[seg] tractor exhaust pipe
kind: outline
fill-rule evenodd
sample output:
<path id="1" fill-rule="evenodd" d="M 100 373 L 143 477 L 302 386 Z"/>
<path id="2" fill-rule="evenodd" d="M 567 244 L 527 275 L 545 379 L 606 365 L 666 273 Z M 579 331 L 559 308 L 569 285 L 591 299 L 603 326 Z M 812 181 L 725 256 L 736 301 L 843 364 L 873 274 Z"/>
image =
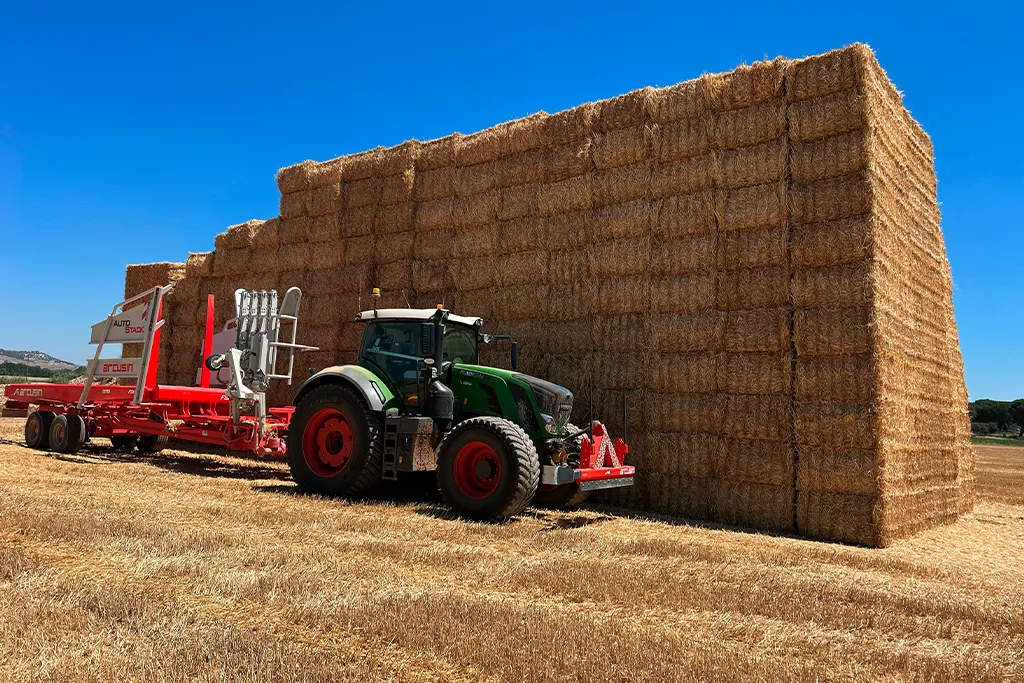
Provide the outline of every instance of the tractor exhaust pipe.
<path id="1" fill-rule="evenodd" d="M 511 369 L 515 371 L 519 369 L 518 341 L 511 341 L 510 357 L 510 361 Z"/>

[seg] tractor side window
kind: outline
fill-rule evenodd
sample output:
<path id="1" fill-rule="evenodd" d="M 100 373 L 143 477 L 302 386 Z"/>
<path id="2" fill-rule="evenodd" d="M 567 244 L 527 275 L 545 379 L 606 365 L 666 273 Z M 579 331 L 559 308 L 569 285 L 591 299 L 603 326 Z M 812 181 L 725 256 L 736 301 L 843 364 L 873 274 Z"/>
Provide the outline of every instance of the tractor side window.
<path id="1" fill-rule="evenodd" d="M 420 324 L 412 322 L 381 322 L 370 324 L 364 334 L 361 358 L 371 362 L 385 373 L 390 382 L 401 394 L 403 403 L 407 405 L 419 405 L 418 397 L 422 364 L 422 358 L 419 354 L 420 346 Z"/>
<path id="2" fill-rule="evenodd" d="M 476 331 L 462 326 L 452 325 L 446 327 L 444 336 L 443 363 L 458 359 L 461 364 L 478 364 L 477 347 L 477 335 Z"/>

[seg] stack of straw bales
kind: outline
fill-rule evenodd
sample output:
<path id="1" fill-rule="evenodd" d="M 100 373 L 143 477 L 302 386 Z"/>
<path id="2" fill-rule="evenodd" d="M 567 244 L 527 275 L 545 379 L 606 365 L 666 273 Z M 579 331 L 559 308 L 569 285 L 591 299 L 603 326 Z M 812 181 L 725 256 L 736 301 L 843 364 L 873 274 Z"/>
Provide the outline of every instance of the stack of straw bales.
<path id="1" fill-rule="evenodd" d="M 186 382 L 196 373 L 206 292 L 217 295 L 219 323 L 229 316 L 235 287 L 303 287 L 302 341 L 324 349 L 298 361 L 299 372 L 353 360 L 361 331 L 351 321 L 373 285 L 384 289 L 384 306 L 446 306 L 456 312 L 484 317 L 491 332 L 513 334 L 521 343 L 522 370 L 565 384 L 577 394 L 576 420 L 585 420 L 589 401 L 614 432 L 622 432 L 622 394 L 629 391 L 631 459 L 639 468 L 637 486 L 610 495 L 619 504 L 716 521 L 879 546 L 970 510 L 973 475 L 962 368 L 937 205 L 930 141 L 910 115 L 868 48 L 858 45 L 808 59 L 767 61 L 662 89 L 647 88 L 552 115 L 538 114 L 475 133 L 382 148 L 321 163 L 308 161 L 279 171 L 280 218 L 236 225 L 216 238 L 215 252 L 190 255 L 171 307 L 171 379 Z M 486 349 L 484 362 L 507 366 L 508 347 Z M 295 388 L 277 387 L 273 400 L 287 402 Z"/>

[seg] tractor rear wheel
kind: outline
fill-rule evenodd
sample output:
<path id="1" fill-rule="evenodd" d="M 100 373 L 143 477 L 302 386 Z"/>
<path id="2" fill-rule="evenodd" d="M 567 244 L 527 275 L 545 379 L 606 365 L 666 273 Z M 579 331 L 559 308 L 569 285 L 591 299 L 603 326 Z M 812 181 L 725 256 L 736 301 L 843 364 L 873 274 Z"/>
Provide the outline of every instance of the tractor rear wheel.
<path id="1" fill-rule="evenodd" d="M 110 441 L 112 446 L 116 451 L 126 453 L 130 452 L 135 448 L 138 441 L 138 437 L 132 436 L 111 436 Z"/>
<path id="2" fill-rule="evenodd" d="M 85 422 L 78 414 L 63 414 L 55 417 L 50 426 L 49 439 L 50 448 L 56 452 L 69 453 L 76 453 L 84 443 L 86 436 Z"/>
<path id="3" fill-rule="evenodd" d="M 161 452 L 169 444 L 169 437 L 164 434 L 159 435 L 143 435 L 137 438 L 136 448 L 140 454 L 153 454 Z"/>
<path id="4" fill-rule="evenodd" d="M 523 429 L 509 420 L 495 417 L 477 417 L 461 422 L 445 435 L 439 447 L 437 475 L 438 488 L 445 502 L 461 515 L 478 520 L 502 520 L 517 514 L 529 505 L 537 489 L 540 469 L 539 458 L 535 446 Z"/>
<path id="5" fill-rule="evenodd" d="M 56 416 L 53 412 L 47 411 L 34 411 L 27 417 L 25 428 L 25 438 L 27 446 L 34 449 L 44 450 L 49 447 L 49 434 L 52 423 Z"/>
<path id="6" fill-rule="evenodd" d="M 534 499 L 534 504 L 540 507 L 555 509 L 571 510 L 580 507 L 589 497 L 589 491 L 581 491 L 578 483 L 572 483 L 557 486 L 540 484 Z M 565 444 L 569 463 L 576 468 L 579 464 L 582 435 L 576 438 L 571 442 Z M 579 428 L 571 423 L 567 423 L 565 427 L 566 432 L 571 434 L 579 431 Z"/>
<path id="7" fill-rule="evenodd" d="M 346 386 L 338 383 L 332 383 L 314 389 L 301 399 L 295 410 L 288 432 L 287 448 L 289 465 L 293 479 L 302 491 L 309 493 L 357 496 L 367 493 L 380 482 L 383 453 L 383 415 L 369 408 L 360 396 Z"/>

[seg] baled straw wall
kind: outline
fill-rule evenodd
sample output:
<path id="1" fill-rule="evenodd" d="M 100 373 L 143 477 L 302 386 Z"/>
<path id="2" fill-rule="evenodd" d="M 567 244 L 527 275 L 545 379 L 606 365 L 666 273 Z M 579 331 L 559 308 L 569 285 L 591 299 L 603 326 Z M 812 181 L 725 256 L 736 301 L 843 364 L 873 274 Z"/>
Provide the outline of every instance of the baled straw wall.
<path id="1" fill-rule="evenodd" d="M 952 519 L 971 507 L 972 470 L 963 375 L 936 198 L 931 145 L 866 47 L 858 45 L 808 59 L 768 61 L 660 89 L 647 88 L 552 115 L 539 114 L 474 133 L 378 149 L 321 163 L 309 161 L 280 170 L 281 217 L 233 226 L 217 237 L 214 253 L 190 255 L 172 307 L 172 379 L 187 382 L 196 372 L 206 292 L 218 296 L 218 324 L 229 316 L 235 287 L 303 287 L 302 341 L 322 347 L 297 361 L 298 372 L 353 360 L 361 331 L 351 320 L 375 285 L 384 290 L 384 306 L 445 304 L 455 312 L 483 316 L 491 332 L 513 334 L 521 343 L 521 368 L 570 387 L 578 397 L 574 419 L 585 422 L 591 387 L 597 415 L 620 434 L 622 390 L 629 390 L 631 458 L 639 472 L 636 486 L 606 496 L 623 505 L 701 519 L 876 545 Z M 485 362 L 507 366 L 507 346 L 485 350 Z M 271 399 L 286 403 L 295 391 L 278 385 Z"/>

